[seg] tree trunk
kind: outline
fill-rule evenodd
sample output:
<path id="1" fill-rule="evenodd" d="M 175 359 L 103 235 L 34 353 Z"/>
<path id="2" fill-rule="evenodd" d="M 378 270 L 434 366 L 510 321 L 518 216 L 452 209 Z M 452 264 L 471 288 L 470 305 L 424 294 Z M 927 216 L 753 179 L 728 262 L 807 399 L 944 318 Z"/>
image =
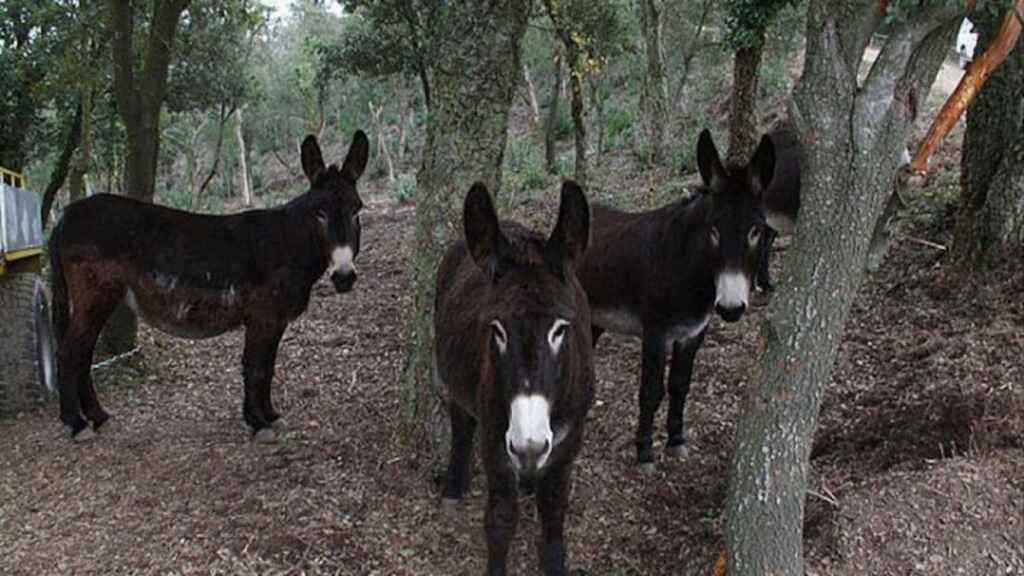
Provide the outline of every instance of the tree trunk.
<path id="1" fill-rule="evenodd" d="M 765 31 L 761 29 L 758 33 L 758 39 L 753 46 L 741 48 L 735 53 L 734 62 L 733 83 L 730 98 L 729 133 L 729 144 L 726 163 L 745 164 L 754 151 L 758 142 L 758 129 L 755 117 L 760 66 L 762 58 Z"/>
<path id="2" fill-rule="evenodd" d="M 573 120 L 575 137 L 575 180 L 585 188 L 587 180 L 587 151 L 583 81 L 586 73 L 583 48 L 578 41 L 579 35 L 572 29 L 572 15 L 563 13 L 564 7 L 555 0 L 544 0 L 555 33 L 564 48 L 568 65 L 571 97 L 571 112 Z"/>
<path id="3" fill-rule="evenodd" d="M 525 83 L 527 104 L 530 110 L 530 119 L 529 121 L 531 132 L 539 122 L 540 116 L 539 105 L 535 87 L 530 74 L 529 68 L 524 60 L 522 67 L 523 76 Z"/>
<path id="4" fill-rule="evenodd" d="M 377 136 L 378 149 L 377 152 L 379 157 L 383 158 L 386 164 L 389 183 L 394 184 L 396 178 L 393 158 L 387 145 L 386 133 L 385 128 L 381 120 L 381 116 L 383 109 L 383 105 L 375 107 L 371 100 L 368 105 Z"/>
<path id="5" fill-rule="evenodd" d="M 93 142 L 92 129 L 92 124 L 94 104 L 94 95 L 91 87 L 83 90 L 81 137 L 79 149 L 72 162 L 68 185 L 68 204 L 86 197 L 87 193 L 86 186 L 86 178 L 92 163 L 92 146 Z"/>
<path id="6" fill-rule="evenodd" d="M 129 0 L 108 0 L 114 79 L 114 91 L 119 113 L 125 125 L 127 141 L 124 192 L 130 197 L 150 203 L 154 195 L 160 136 L 160 113 L 165 95 L 168 74 L 179 18 L 188 5 L 190 0 L 155 0 L 142 61 L 141 75 L 136 75 L 135 64 L 138 59 L 134 47 L 135 8 Z M 122 303 L 107 323 L 98 348 L 111 353 L 124 353 L 136 346 L 137 322 L 133 313 Z"/>
<path id="7" fill-rule="evenodd" d="M 962 19 L 961 6 L 949 3 L 910 11 L 905 22 L 895 24 L 872 70 L 859 88 L 855 79 L 867 40 L 881 19 L 873 13 L 874 2 L 812 0 L 808 9 L 806 62 L 789 110 L 799 137 L 802 188 L 816 193 L 804 197 L 795 237 L 782 279 L 760 328 L 760 355 L 737 425 L 727 508 L 726 533 L 730 576 L 764 575 L 803 576 L 802 532 L 811 443 L 825 386 L 830 382 L 840 340 L 852 301 L 864 277 L 871 233 L 890 193 L 902 150 L 916 112 L 915 102 L 923 101 Z"/>
<path id="8" fill-rule="evenodd" d="M 556 162 L 557 158 L 557 129 L 559 105 L 561 101 L 562 67 L 562 51 L 557 45 L 554 50 L 554 79 L 551 90 L 548 107 L 547 119 L 545 127 L 545 161 L 546 169 L 549 174 L 557 174 L 557 168 Z"/>
<path id="9" fill-rule="evenodd" d="M 45 229 L 57 192 L 63 187 L 68 174 L 73 156 L 79 145 L 81 138 L 81 134 L 83 110 L 83 103 L 79 101 L 74 115 L 69 125 L 67 138 L 63 149 L 51 173 L 50 180 L 44 192 L 42 201 L 41 212 L 42 224 Z"/>
<path id="10" fill-rule="evenodd" d="M 648 160 L 655 165 L 661 164 L 665 159 L 664 144 L 664 132 L 667 121 L 667 95 L 662 53 L 661 33 L 662 29 L 662 3 L 658 0 L 640 0 L 639 5 L 641 26 L 644 38 L 647 70 L 641 89 L 641 105 L 649 150 Z"/>
<path id="11" fill-rule="evenodd" d="M 459 2 L 449 3 L 440 29 L 448 31 L 450 40 L 432 68 L 432 96 L 422 162 L 417 178 L 415 239 L 410 250 L 414 304 L 406 333 L 410 335 L 402 381 L 405 433 L 405 439 L 423 459 L 427 468 L 445 453 L 447 418 L 442 398 L 447 392 L 437 389 L 432 377 L 434 284 L 437 265 L 450 240 L 461 236 L 461 204 L 472 181 L 481 180 L 499 195 L 503 154 L 506 143 L 509 111 L 521 74 L 520 47 L 530 12 L 530 0 L 499 0 L 491 3 Z"/>
<path id="12" fill-rule="evenodd" d="M 701 4 L 701 14 L 698 20 L 692 39 L 684 45 L 681 54 L 682 69 L 675 88 L 672 101 L 675 108 L 682 110 L 684 90 L 688 83 L 692 63 L 697 53 L 698 47 L 702 46 L 702 37 L 706 26 L 707 20 L 712 8 L 713 0 L 703 0 Z"/>
<path id="13" fill-rule="evenodd" d="M 596 150 L 599 157 L 605 151 L 605 118 L 604 111 L 606 98 L 601 95 L 601 79 L 596 75 L 592 74 L 588 76 L 588 83 L 591 95 L 591 105 L 595 115 L 595 124 L 597 128 L 597 143 Z"/>
<path id="14" fill-rule="evenodd" d="M 1019 249 L 1024 243 L 1024 45 L 1019 41 L 1001 66 L 995 70 L 984 85 L 973 105 L 968 109 L 961 161 L 961 202 L 953 245 L 953 256 L 963 270 L 970 273 L 981 273 L 988 265 L 997 262 L 1006 249 Z M 980 52 L 990 44 L 999 28 L 1000 18 L 983 10 L 971 18 L 979 35 L 976 50 Z"/>
<path id="15" fill-rule="evenodd" d="M 236 112 L 235 136 L 238 149 L 242 197 L 244 206 L 248 207 L 252 205 L 252 195 L 249 177 L 246 146 L 243 134 L 243 111 L 240 107 Z"/>
<path id="16" fill-rule="evenodd" d="M 217 174 L 220 163 L 223 147 L 226 124 L 235 111 L 235 108 L 228 109 L 226 103 L 222 103 L 219 114 L 217 138 L 215 146 L 213 162 L 206 177 L 200 186 L 196 194 L 191 201 L 194 206 L 198 198 L 202 195 L 212 180 Z"/>

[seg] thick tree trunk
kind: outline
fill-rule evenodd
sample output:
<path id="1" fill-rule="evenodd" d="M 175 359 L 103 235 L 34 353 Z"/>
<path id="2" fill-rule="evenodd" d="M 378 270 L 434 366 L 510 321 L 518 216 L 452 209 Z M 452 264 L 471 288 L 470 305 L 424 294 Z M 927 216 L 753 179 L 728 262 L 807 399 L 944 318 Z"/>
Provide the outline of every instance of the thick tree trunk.
<path id="1" fill-rule="evenodd" d="M 408 321 L 410 335 L 402 382 L 405 431 L 405 438 L 428 465 L 445 453 L 447 417 L 442 398 L 446 393 L 436 387 L 432 377 L 434 284 L 437 264 L 449 241 L 461 235 L 461 204 L 472 181 L 481 180 L 492 190 L 500 190 L 502 160 L 507 138 L 508 114 L 521 75 L 520 46 L 530 12 L 530 0 L 500 0 L 492 3 L 449 3 L 440 29 L 449 30 L 451 40 L 432 69 L 432 97 L 422 163 L 417 176 L 417 201 L 415 238 L 411 251 L 414 308 Z"/>
<path id="2" fill-rule="evenodd" d="M 243 111 L 240 107 L 236 112 L 235 136 L 238 149 L 241 186 L 241 193 L 244 206 L 249 207 L 252 203 L 252 193 L 250 183 L 247 158 L 247 151 L 243 133 Z"/>
<path id="3" fill-rule="evenodd" d="M 955 4 L 914 10 L 906 22 L 895 26 L 866 80 L 858 88 L 856 74 L 871 27 L 865 24 L 872 15 L 876 2 L 812 0 L 808 9 L 806 65 L 789 110 L 801 143 L 802 187 L 816 192 L 804 197 L 794 241 L 778 290 L 761 327 L 760 357 L 737 424 L 735 453 L 731 471 L 726 532 L 730 576 L 771 575 L 803 576 L 802 535 L 810 449 L 823 391 L 831 376 L 845 321 L 854 297 L 864 277 L 871 233 L 888 197 L 904 143 L 916 113 L 915 101 L 923 101 L 960 23 L 962 8 Z"/>
<path id="4" fill-rule="evenodd" d="M 953 245 L 953 257 L 966 272 L 981 272 L 989 264 L 997 261 L 1006 249 L 1019 249 L 1024 243 L 1024 46 L 1019 40 L 1002 65 L 993 72 L 968 112 L 961 159 L 961 203 Z M 1000 19 L 984 11 L 971 18 L 979 34 L 977 50 L 984 50 L 992 41 L 999 27 Z"/>
<path id="5" fill-rule="evenodd" d="M 726 163 L 744 164 L 754 151 L 758 141 L 759 132 L 755 116 L 760 67 L 762 58 L 765 31 L 761 29 L 758 33 L 758 39 L 753 46 L 741 48 L 735 53 L 734 60 L 733 83 L 730 98 L 729 133 L 729 144 Z"/>
<path id="6" fill-rule="evenodd" d="M 135 66 L 138 59 L 134 47 L 135 8 L 129 0 L 108 0 L 109 20 L 113 61 L 114 91 L 119 113 L 125 125 L 127 141 L 124 190 L 127 196 L 147 202 L 153 200 L 160 138 L 160 113 L 165 95 L 169 69 L 179 18 L 189 4 L 189 0 L 155 0 L 142 61 L 141 75 L 136 75 Z M 122 303 L 108 322 L 99 345 L 101 349 L 113 353 L 126 352 L 135 347 L 137 323 L 130 310 Z"/>
<path id="7" fill-rule="evenodd" d="M 68 200 L 69 204 L 87 196 L 87 187 L 86 178 L 92 163 L 92 147 L 93 143 L 92 126 L 94 103 L 94 94 L 90 87 L 83 91 L 81 139 L 78 151 L 73 159 L 68 184 Z"/>
<path id="8" fill-rule="evenodd" d="M 559 105 L 561 101 L 562 69 L 562 50 L 556 45 L 554 56 L 554 77 L 549 100 L 547 118 L 545 128 L 545 163 L 547 172 L 551 174 L 557 174 L 557 167 L 556 163 L 557 157 L 557 128 Z"/>
<path id="9" fill-rule="evenodd" d="M 667 95 L 662 53 L 662 43 L 661 39 L 663 2 L 657 0 L 640 0 L 639 7 L 645 47 L 647 70 L 641 90 L 641 105 L 650 153 L 648 159 L 652 164 L 660 164 L 665 160 L 664 143 L 664 130 L 667 123 Z"/>

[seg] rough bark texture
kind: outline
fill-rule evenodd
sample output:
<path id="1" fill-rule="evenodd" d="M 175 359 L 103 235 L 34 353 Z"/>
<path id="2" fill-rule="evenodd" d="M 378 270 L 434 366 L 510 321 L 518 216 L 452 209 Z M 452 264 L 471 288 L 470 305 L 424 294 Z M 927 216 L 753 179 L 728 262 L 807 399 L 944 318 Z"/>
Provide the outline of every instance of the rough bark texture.
<path id="1" fill-rule="evenodd" d="M 769 313 L 761 328 L 762 352 L 737 424 L 735 453 L 731 473 L 726 532 L 730 575 L 803 575 L 802 530 L 809 455 L 824 386 L 830 381 L 840 339 L 853 297 L 863 279 L 871 233 L 889 195 L 898 160 L 916 110 L 914 103 L 926 94 L 959 25 L 962 7 L 954 5 L 913 10 L 907 22 L 895 26 L 867 78 L 858 90 L 856 72 L 862 57 L 867 18 L 879 22 L 873 1 L 832 2 L 813 0 L 808 8 L 806 64 L 789 109 L 801 142 L 802 204 L 794 244 Z"/>
<path id="2" fill-rule="evenodd" d="M 422 163 L 417 176 L 417 220 L 412 261 L 413 271 L 414 306 L 409 322 L 409 347 L 403 377 L 403 405 L 405 409 L 406 439 L 428 463 L 445 454 L 447 412 L 441 400 L 445 392 L 436 387 L 432 377 L 434 284 L 437 263 L 449 241 L 461 235 L 461 206 L 467 190 L 474 181 L 481 180 L 494 192 L 500 189 L 502 160 L 507 137 L 508 113 L 521 75 L 520 46 L 530 14 L 530 0 L 505 0 L 492 3 L 450 3 L 442 28 L 449 31 L 452 39 L 432 69 L 432 97 Z"/>
<path id="3" fill-rule="evenodd" d="M 641 104 L 649 147 L 649 161 L 655 164 L 660 164 L 665 160 L 664 131 L 667 121 L 667 99 L 666 82 L 663 62 L 661 33 L 662 29 L 662 15 L 663 3 L 656 0 L 640 0 L 639 7 L 645 46 L 647 72 L 642 86 L 641 97 Z"/>
<path id="4" fill-rule="evenodd" d="M 759 40 L 752 46 L 738 49 L 734 57 L 733 83 L 730 98 L 729 133 L 729 142 L 726 163 L 742 165 L 751 157 L 757 145 L 759 136 L 755 116 L 755 110 L 765 32 L 761 29 L 758 33 Z"/>
<path id="5" fill-rule="evenodd" d="M 1024 245 L 1024 47 L 1019 40 L 1002 65 L 992 73 L 968 113 L 961 160 L 961 204 L 953 246 L 954 256 L 966 271 L 984 270 L 983 264 L 994 261 L 1006 250 Z M 978 50 L 982 50 L 994 39 L 1000 20 L 982 12 L 973 19 L 979 33 Z"/>
<path id="6" fill-rule="evenodd" d="M 547 173 L 557 174 L 556 156 L 558 109 L 559 109 L 562 79 L 562 56 L 561 49 L 556 46 L 554 57 L 554 80 L 552 85 L 545 128 L 545 161 Z"/>
<path id="7" fill-rule="evenodd" d="M 251 194 L 252 194 L 249 177 L 246 145 L 243 132 L 243 111 L 240 107 L 236 112 L 235 136 L 238 149 L 241 192 L 244 206 L 251 206 L 252 202 Z"/>

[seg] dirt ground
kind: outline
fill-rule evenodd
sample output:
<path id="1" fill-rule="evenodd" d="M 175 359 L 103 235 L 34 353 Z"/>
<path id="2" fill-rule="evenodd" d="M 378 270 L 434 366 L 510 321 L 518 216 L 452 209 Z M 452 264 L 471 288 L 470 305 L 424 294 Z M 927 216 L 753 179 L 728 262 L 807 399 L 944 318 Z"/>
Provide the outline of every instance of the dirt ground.
<path id="1" fill-rule="evenodd" d="M 407 262 L 415 210 L 389 202 L 379 182 L 368 186 L 359 282 L 353 292 L 339 296 L 325 279 L 316 286 L 309 311 L 288 329 L 279 352 L 274 388 L 276 404 L 290 423 L 285 440 L 273 447 L 251 445 L 241 419 L 241 332 L 205 341 L 180 340 L 143 328 L 140 355 L 95 373 L 101 399 L 115 416 L 112 428 L 87 445 L 73 445 L 62 436 L 55 401 L 0 425 L 0 574 L 265 574 L 466 575 L 484 572 L 483 477 L 478 475 L 466 504 L 453 514 L 440 511 L 433 475 L 398 437 L 401 410 L 398 383 L 406 337 L 402 320 L 411 303 Z M 954 275 L 940 247 L 950 243 L 951 219 L 907 217 L 887 260 L 863 285 L 850 317 L 834 376 L 822 403 L 804 524 L 808 575 L 1024 575 L 1024 300 L 1024 259 L 1018 256 L 974 281 Z M 568 525 L 571 566 L 576 575 L 708 575 L 723 546 L 723 516 L 735 421 L 754 360 L 755 334 L 769 298 L 759 294 L 749 315 L 734 325 L 716 321 L 698 358 L 687 416 L 692 452 L 684 461 L 660 461 L 651 474 L 636 471 L 631 440 L 637 415 L 638 341 L 606 335 L 596 351 L 598 389 L 576 475 Z M 530 499 L 524 498 L 523 515 L 510 558 L 513 574 L 535 574 L 538 526 Z M 603 189 L 643 195 L 650 178 L 607 163 Z M 551 184 L 540 199 L 516 207 L 520 214 L 554 212 L 558 185 Z M 955 150 L 947 149 L 935 165 L 955 167 Z M 774 257 L 776 275 L 786 252 Z"/>

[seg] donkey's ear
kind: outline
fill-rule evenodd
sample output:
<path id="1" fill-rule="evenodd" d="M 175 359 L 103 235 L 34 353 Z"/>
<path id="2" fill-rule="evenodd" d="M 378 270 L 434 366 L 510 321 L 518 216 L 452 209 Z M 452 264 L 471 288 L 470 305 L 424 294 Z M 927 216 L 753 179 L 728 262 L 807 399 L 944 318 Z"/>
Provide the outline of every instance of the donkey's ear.
<path id="1" fill-rule="evenodd" d="M 491 277 L 495 274 L 501 257 L 508 248 L 508 243 L 501 231 L 497 215 L 489 193 L 485 185 L 480 182 L 475 182 L 465 197 L 464 210 L 464 228 L 467 245 L 471 255 L 478 267 Z"/>
<path id="2" fill-rule="evenodd" d="M 369 152 L 369 143 L 366 134 L 361 130 L 357 130 L 354 135 L 350 148 L 344 161 L 341 169 L 341 173 L 353 182 L 357 181 L 363 173 L 367 164 Z"/>
<path id="3" fill-rule="evenodd" d="M 767 189 L 771 182 L 774 174 L 775 169 L 776 157 L 774 144 L 769 135 L 764 134 L 754 154 L 750 164 L 750 170 L 753 181 L 752 191 L 756 195 L 761 193 Z"/>
<path id="4" fill-rule="evenodd" d="M 575 266 L 583 256 L 590 242 L 590 209 L 585 193 L 577 183 L 571 180 L 566 180 L 562 185 L 559 213 L 557 223 L 547 243 L 548 254 L 556 258 L 564 265 Z"/>
<path id="5" fill-rule="evenodd" d="M 317 177 L 325 168 L 325 166 L 320 149 L 315 136 L 311 134 L 306 137 L 302 143 L 301 148 L 301 161 L 304 172 L 311 185 L 314 184 Z"/>
<path id="6" fill-rule="evenodd" d="M 708 129 L 704 129 L 699 136 L 697 148 L 697 161 L 700 174 L 705 185 L 714 190 L 718 184 L 726 179 L 726 173 L 719 154 Z"/>

